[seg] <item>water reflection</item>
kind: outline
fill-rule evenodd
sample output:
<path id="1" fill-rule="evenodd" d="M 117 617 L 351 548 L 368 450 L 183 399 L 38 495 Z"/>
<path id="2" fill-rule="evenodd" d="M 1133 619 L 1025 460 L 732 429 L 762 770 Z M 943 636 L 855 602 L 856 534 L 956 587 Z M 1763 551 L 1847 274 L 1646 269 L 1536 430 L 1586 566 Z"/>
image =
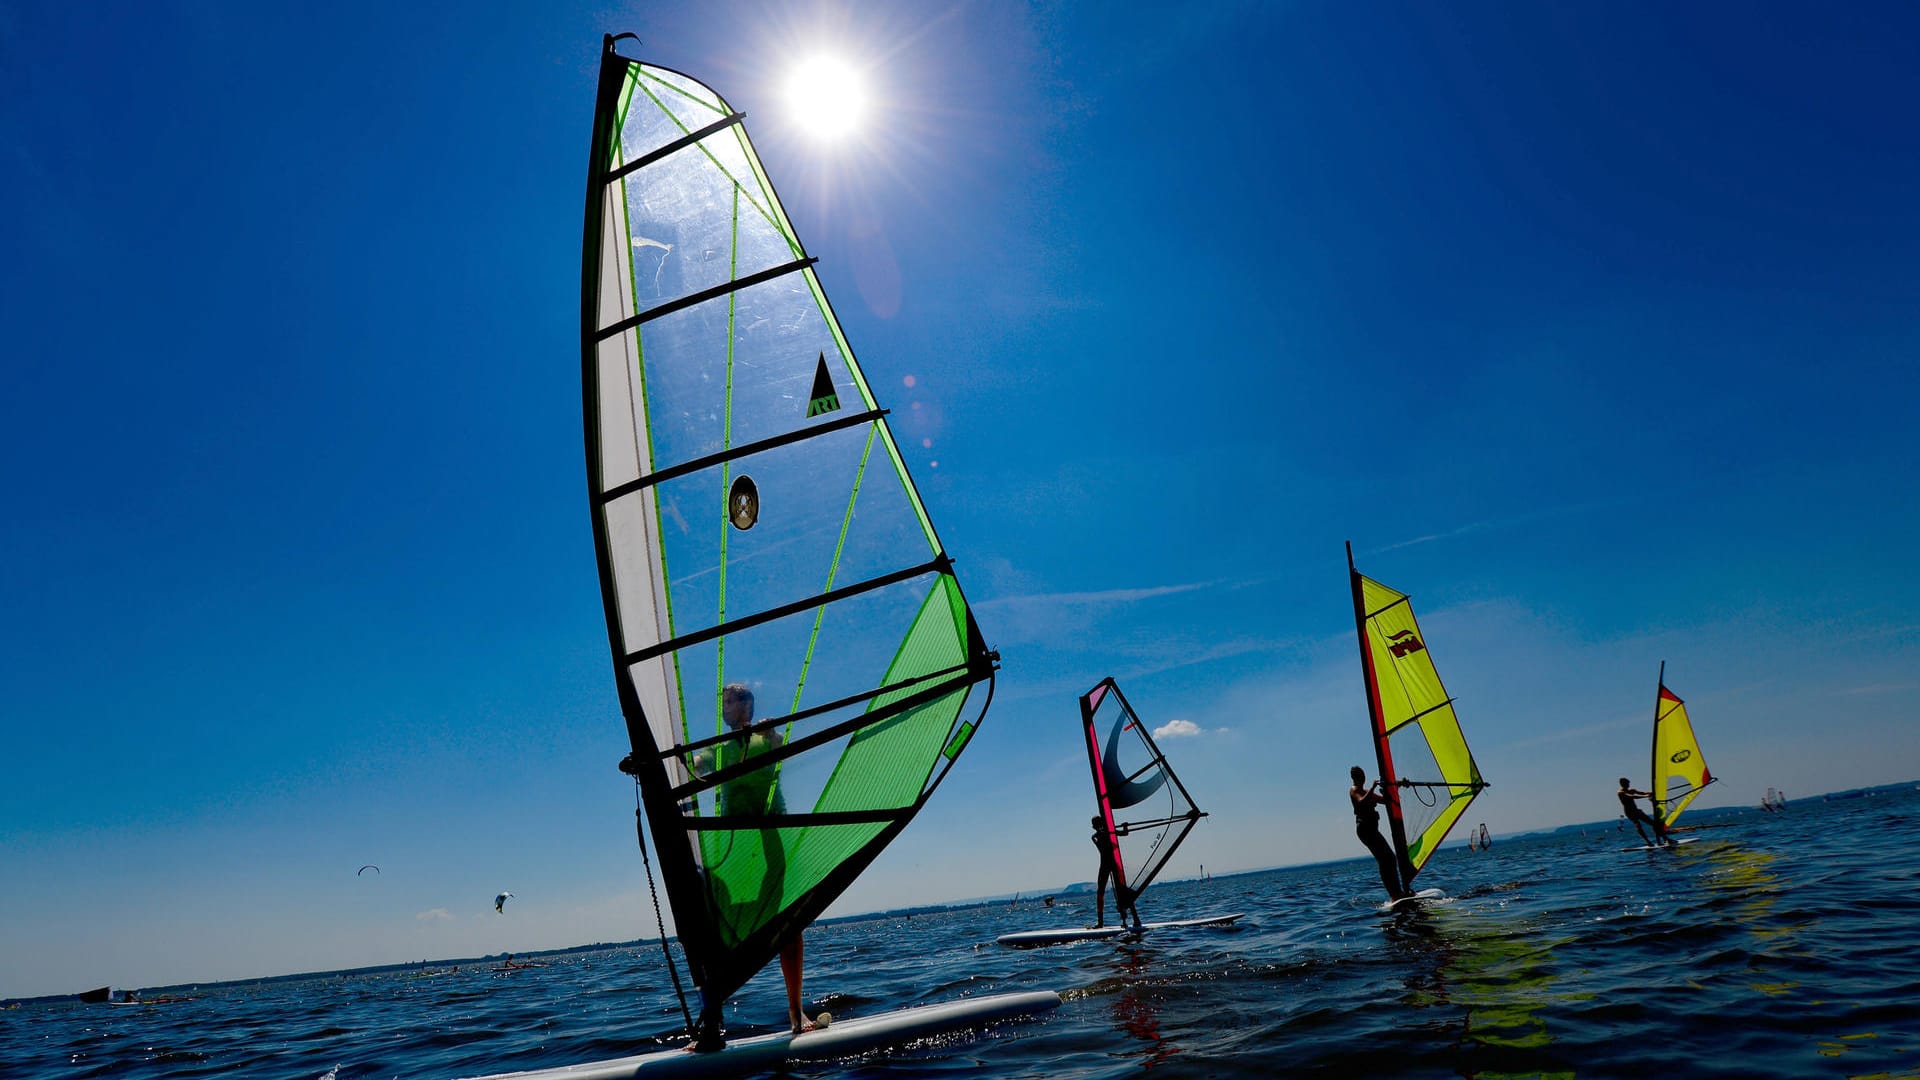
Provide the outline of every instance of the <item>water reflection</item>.
<path id="1" fill-rule="evenodd" d="M 1464 901 L 1397 914 L 1385 935 L 1402 954 L 1420 962 L 1406 977 L 1399 1005 L 1416 1010 L 1458 1010 L 1457 1070 L 1466 1077 L 1497 1078 L 1522 1075 L 1566 1079 L 1575 1076 L 1573 1065 L 1552 1048 L 1556 1039 L 1539 1011 L 1551 1004 L 1589 1000 L 1593 994 L 1554 990 L 1560 975 L 1553 951 L 1574 941 L 1568 936 L 1543 937 L 1528 925 L 1492 920 Z"/>
<path id="2" fill-rule="evenodd" d="M 1749 961 L 1749 970 L 1757 978 L 1748 986 L 1769 997 L 1784 997 L 1801 985 L 1797 980 L 1768 978 L 1768 968 L 1787 963 L 1795 953 L 1800 933 L 1813 927 L 1816 921 L 1808 917 L 1792 922 L 1781 918 L 1775 909 L 1783 890 L 1792 884 L 1776 873 L 1777 855 L 1724 843 L 1706 853 L 1709 869 L 1703 884 L 1709 890 L 1738 897 L 1726 913 L 1760 943 Z"/>
<path id="3" fill-rule="evenodd" d="M 1140 947 L 1123 946 L 1115 950 L 1115 980 L 1122 988 L 1110 1007 L 1117 1028 L 1145 1046 L 1125 1052 L 1122 1056 L 1138 1058 L 1143 1069 L 1150 1069 L 1165 1063 L 1180 1052 L 1180 1048 L 1165 1037 L 1160 1028 L 1161 997 L 1159 988 L 1142 980 L 1149 970 L 1154 954 L 1152 950 Z"/>

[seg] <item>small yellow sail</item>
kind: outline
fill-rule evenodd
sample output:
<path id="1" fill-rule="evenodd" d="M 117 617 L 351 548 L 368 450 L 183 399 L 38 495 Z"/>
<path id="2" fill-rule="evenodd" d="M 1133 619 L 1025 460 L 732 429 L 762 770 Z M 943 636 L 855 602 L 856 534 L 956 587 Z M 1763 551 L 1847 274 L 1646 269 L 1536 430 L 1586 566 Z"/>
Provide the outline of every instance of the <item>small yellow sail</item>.
<path id="1" fill-rule="evenodd" d="M 1652 757 L 1652 792 L 1655 818 L 1669 828 L 1705 786 L 1713 781 L 1687 713 L 1685 702 L 1664 685 L 1664 663 L 1657 698 Z"/>

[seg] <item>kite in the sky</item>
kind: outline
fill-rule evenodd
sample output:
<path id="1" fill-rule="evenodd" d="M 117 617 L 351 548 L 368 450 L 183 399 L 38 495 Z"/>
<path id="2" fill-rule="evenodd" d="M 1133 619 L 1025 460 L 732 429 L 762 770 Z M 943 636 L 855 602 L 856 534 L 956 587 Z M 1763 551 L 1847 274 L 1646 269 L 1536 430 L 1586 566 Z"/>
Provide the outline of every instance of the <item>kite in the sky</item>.
<path id="1" fill-rule="evenodd" d="M 377 876 L 380 872 L 380 868 L 376 865 L 372 864 L 366 864 L 359 868 L 355 876 L 360 876 L 370 869 L 374 871 Z"/>
<path id="2" fill-rule="evenodd" d="M 515 895 L 510 892 L 502 892 L 496 896 L 494 900 L 496 913 L 503 913 L 505 900 Z"/>

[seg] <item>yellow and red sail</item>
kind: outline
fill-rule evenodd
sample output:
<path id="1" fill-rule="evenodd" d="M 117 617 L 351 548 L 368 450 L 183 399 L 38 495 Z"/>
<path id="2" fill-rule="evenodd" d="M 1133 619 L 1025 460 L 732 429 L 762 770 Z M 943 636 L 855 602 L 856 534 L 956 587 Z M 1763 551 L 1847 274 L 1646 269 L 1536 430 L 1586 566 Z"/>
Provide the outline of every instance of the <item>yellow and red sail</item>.
<path id="1" fill-rule="evenodd" d="M 1654 817 L 1669 828 L 1704 787 L 1715 781 L 1708 768 L 1682 699 L 1665 686 L 1663 662 L 1658 687 L 1652 753 L 1652 782 L 1649 789 L 1653 796 Z"/>
<path id="2" fill-rule="evenodd" d="M 1407 596 L 1359 573 L 1353 566 L 1349 546 L 1349 567 L 1378 767 L 1387 801 L 1391 834 L 1403 882 L 1411 882 L 1486 785 L 1468 747 L 1452 701 L 1442 683 Z"/>

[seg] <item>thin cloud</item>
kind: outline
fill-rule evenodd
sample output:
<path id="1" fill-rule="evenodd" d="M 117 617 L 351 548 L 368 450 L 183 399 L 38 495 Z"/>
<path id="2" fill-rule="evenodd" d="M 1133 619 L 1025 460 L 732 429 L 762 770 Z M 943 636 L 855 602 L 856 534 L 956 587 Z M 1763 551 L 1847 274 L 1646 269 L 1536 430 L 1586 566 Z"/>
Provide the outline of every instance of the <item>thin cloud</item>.
<path id="1" fill-rule="evenodd" d="M 1920 687 L 1920 683 L 1908 682 L 1901 683 L 1886 683 L 1865 685 L 1841 689 L 1838 693 L 1844 695 L 1866 695 L 1909 691 Z"/>
<path id="2" fill-rule="evenodd" d="M 981 611 L 1029 606 L 1068 605 L 1083 607 L 1113 607 L 1148 599 L 1194 591 L 1222 584 L 1215 581 L 1207 581 L 1174 585 L 1106 590 L 1102 591 L 1034 594 L 989 599 L 974 606 Z"/>
<path id="3" fill-rule="evenodd" d="M 424 922 L 450 920 L 456 918 L 449 910 L 443 907 L 439 907 L 418 913 L 415 917 L 417 921 Z"/>
<path id="4" fill-rule="evenodd" d="M 1175 719 L 1153 730 L 1153 736 L 1158 739 L 1199 736 L 1205 733 L 1203 729 L 1191 721 L 1183 719 Z"/>
<path id="5" fill-rule="evenodd" d="M 1627 499 L 1612 499 L 1570 504 L 1506 518 L 1469 523 L 1450 530 L 1423 535 L 1372 549 L 1367 554 L 1384 553 L 1439 540 L 1450 539 L 1477 533 L 1514 527 L 1546 519 L 1574 515 L 1631 501 Z"/>

